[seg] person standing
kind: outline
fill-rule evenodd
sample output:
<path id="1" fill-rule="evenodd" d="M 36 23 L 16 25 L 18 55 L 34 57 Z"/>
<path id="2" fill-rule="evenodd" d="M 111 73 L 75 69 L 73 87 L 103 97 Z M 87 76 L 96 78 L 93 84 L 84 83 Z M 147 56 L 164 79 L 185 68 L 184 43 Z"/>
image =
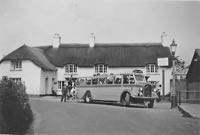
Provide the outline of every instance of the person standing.
<path id="1" fill-rule="evenodd" d="M 70 95 L 72 87 L 72 82 L 71 77 L 68 82 L 67 91 L 67 100 L 69 100 L 71 95 Z"/>
<path id="2" fill-rule="evenodd" d="M 62 89 L 61 102 L 63 102 L 63 99 L 65 103 L 66 101 L 67 91 L 67 87 L 65 83 Z"/>
<path id="3" fill-rule="evenodd" d="M 74 81 L 72 83 L 72 88 L 70 94 L 72 96 L 72 100 L 75 100 L 76 98 L 76 85 Z"/>
<path id="4" fill-rule="evenodd" d="M 160 94 L 161 85 L 159 85 L 159 87 L 156 91 L 156 92 L 158 96 L 157 102 L 160 102 L 161 98 L 161 92 Z"/>

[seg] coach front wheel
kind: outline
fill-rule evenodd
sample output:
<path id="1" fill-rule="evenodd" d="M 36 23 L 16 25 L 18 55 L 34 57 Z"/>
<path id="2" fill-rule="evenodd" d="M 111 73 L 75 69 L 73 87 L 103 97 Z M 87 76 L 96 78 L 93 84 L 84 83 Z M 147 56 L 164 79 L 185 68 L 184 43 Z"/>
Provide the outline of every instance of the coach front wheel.
<path id="1" fill-rule="evenodd" d="M 154 104 L 154 100 L 152 99 L 148 104 L 148 108 L 153 108 Z"/>

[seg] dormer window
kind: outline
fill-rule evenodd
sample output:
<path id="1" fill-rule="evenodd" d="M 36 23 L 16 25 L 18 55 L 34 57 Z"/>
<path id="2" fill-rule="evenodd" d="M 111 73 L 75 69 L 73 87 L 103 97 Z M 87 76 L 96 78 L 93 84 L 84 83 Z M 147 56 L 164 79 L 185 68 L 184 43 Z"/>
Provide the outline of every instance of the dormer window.
<path id="1" fill-rule="evenodd" d="M 20 60 L 16 60 L 18 61 L 11 61 L 11 70 L 22 70 L 22 61 Z"/>
<path id="2" fill-rule="evenodd" d="M 146 73 L 157 73 L 158 71 L 158 66 L 155 64 L 147 64 L 146 67 Z"/>
<path id="3" fill-rule="evenodd" d="M 97 64 L 99 65 L 95 65 L 95 73 L 107 73 L 107 65 L 103 64 Z"/>
<path id="4" fill-rule="evenodd" d="M 77 73 L 77 65 L 75 64 L 67 64 L 65 67 L 65 73 Z"/>

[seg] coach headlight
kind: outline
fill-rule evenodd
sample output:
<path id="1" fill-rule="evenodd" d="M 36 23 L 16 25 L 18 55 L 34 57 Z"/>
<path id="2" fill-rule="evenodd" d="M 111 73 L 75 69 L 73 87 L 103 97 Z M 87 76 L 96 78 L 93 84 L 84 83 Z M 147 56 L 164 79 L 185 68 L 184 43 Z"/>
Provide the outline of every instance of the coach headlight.
<path id="1" fill-rule="evenodd" d="M 143 96 L 143 88 L 141 87 L 140 86 L 138 96 Z"/>
<path id="2" fill-rule="evenodd" d="M 140 87 L 139 90 L 140 91 L 142 92 L 143 91 L 143 87 Z"/>

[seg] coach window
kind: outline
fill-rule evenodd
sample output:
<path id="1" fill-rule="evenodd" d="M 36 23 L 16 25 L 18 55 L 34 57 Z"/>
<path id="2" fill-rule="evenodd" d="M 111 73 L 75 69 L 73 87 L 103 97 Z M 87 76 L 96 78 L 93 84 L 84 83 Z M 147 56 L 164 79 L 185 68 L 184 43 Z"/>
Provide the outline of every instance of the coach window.
<path id="1" fill-rule="evenodd" d="M 87 78 L 86 81 L 87 85 L 91 85 L 91 78 Z"/>
<path id="2" fill-rule="evenodd" d="M 98 80 L 97 78 L 92 78 L 92 84 L 95 84 L 93 85 L 97 84 Z"/>
<path id="3" fill-rule="evenodd" d="M 99 78 L 99 84 L 105 84 L 106 82 L 106 78 Z"/>
<path id="4" fill-rule="evenodd" d="M 107 78 L 107 84 L 113 84 L 114 80 L 114 77 L 110 76 L 108 77 Z"/>
<path id="5" fill-rule="evenodd" d="M 121 84 L 122 81 L 122 77 L 120 76 L 116 76 L 115 79 L 115 84 Z"/>
<path id="6" fill-rule="evenodd" d="M 129 75 L 123 75 L 123 84 L 129 84 Z"/>
<path id="7" fill-rule="evenodd" d="M 78 81 L 77 85 L 86 85 L 86 78 L 79 78 Z"/>
<path id="8" fill-rule="evenodd" d="M 134 76 L 132 75 L 130 75 L 130 84 L 134 84 L 135 83 Z"/>

